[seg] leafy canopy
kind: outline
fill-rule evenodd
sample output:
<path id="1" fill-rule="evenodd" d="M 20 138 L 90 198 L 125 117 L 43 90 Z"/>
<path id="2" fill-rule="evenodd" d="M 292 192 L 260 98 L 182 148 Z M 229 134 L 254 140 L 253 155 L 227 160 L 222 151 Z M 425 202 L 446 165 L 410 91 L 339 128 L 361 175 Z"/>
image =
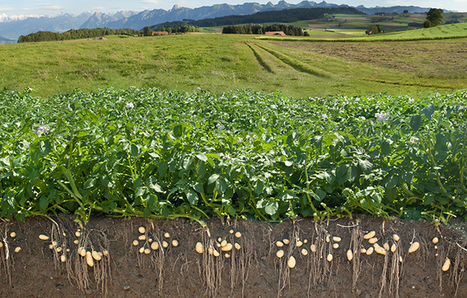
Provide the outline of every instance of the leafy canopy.
<path id="1" fill-rule="evenodd" d="M 442 23 L 443 15 L 442 16 L 443 11 L 442 9 L 432 8 L 426 13 L 427 15 L 427 19 L 424 24 L 425 28 L 431 27 L 435 27 Z"/>

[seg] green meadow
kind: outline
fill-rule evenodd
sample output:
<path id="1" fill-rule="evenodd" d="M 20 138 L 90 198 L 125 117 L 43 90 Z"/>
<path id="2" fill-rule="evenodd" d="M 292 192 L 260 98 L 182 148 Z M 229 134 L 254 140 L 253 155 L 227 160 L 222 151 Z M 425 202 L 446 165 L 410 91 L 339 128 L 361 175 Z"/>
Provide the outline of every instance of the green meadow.
<path id="1" fill-rule="evenodd" d="M 324 38 L 319 38 L 319 36 L 312 36 L 318 38 L 298 37 L 280 37 L 262 36 L 257 39 L 270 39 L 268 40 L 279 39 L 293 41 L 327 41 L 331 42 L 335 41 L 344 42 L 358 42 L 381 41 L 408 41 L 421 40 L 442 39 L 465 38 L 467 37 L 467 23 L 457 23 L 428 28 L 423 28 L 394 32 L 388 32 L 381 34 L 376 34 L 368 35 L 363 32 L 356 29 L 326 29 L 325 31 L 321 31 L 320 34 L 329 35 Z M 315 35 L 316 33 L 312 31 L 311 35 Z M 331 34 L 336 34 L 335 39 Z"/>
<path id="2" fill-rule="evenodd" d="M 327 16 L 323 18 L 309 21 L 298 21 L 291 24 L 309 30 L 310 35 L 315 35 L 314 31 L 325 30 L 328 32 L 333 32 L 345 34 L 357 31 L 363 34 L 373 26 L 379 24 L 382 30 L 388 33 L 409 30 L 422 27 L 426 18 L 426 14 L 402 14 L 404 13 L 381 16 L 379 15 L 354 15 L 338 14 Z M 467 20 L 467 14 L 463 13 L 443 13 L 443 23 L 449 23 L 456 22 L 465 23 Z"/>
<path id="3" fill-rule="evenodd" d="M 0 89 L 23 91 L 31 87 L 33 96 L 48 96 L 77 89 L 88 91 L 110 87 L 126 88 L 131 87 L 154 87 L 166 90 L 192 91 L 200 89 L 218 93 L 234 89 L 247 88 L 259 91 L 272 92 L 278 91 L 285 95 L 298 97 L 340 95 L 366 95 L 384 92 L 391 95 L 424 94 L 434 91 L 445 93 L 465 88 L 467 57 L 465 53 L 465 38 L 425 41 L 414 41 L 397 43 L 385 41 L 371 43 L 371 50 L 365 51 L 369 43 L 351 43 L 360 48 L 360 56 L 348 57 L 336 53 L 343 47 L 343 43 L 313 43 L 296 41 L 320 41 L 315 38 L 286 40 L 258 40 L 252 35 L 187 34 L 182 35 L 136 38 L 121 38 L 117 36 L 106 40 L 82 40 L 0 45 Z M 431 35 L 436 30 L 437 34 L 457 35 L 461 32 L 467 32 L 465 24 L 456 24 L 427 30 L 423 29 L 397 34 L 374 36 L 369 38 L 383 38 L 389 36 L 403 41 L 402 35 L 408 36 L 426 34 Z M 381 63 L 387 60 L 392 48 L 399 50 L 407 49 L 407 55 L 390 55 L 391 63 Z"/>

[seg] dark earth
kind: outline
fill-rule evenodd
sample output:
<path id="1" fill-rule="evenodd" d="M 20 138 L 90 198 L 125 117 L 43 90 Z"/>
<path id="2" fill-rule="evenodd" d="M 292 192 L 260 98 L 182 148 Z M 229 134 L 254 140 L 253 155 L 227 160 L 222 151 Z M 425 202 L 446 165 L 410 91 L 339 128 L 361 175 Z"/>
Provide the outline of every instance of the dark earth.
<path id="1" fill-rule="evenodd" d="M 367 217 L 332 219 L 319 222 L 309 219 L 272 223 L 239 220 L 235 221 L 208 220 L 205 227 L 187 220 L 151 221 L 139 218 L 123 219 L 95 216 L 82 228 L 76 223 L 73 216 L 60 216 L 51 218 L 39 217 L 27 218 L 25 222 L 7 221 L 0 219 L 0 240 L 3 245 L 0 249 L 0 297 L 412 297 L 467 297 L 467 283 L 465 269 L 467 262 L 467 242 L 465 221 L 454 221 L 447 225 L 437 225 L 427 221 L 387 220 Z M 370 231 L 375 231 L 378 245 L 395 244 L 395 251 L 388 250 L 385 256 L 374 252 L 370 255 L 360 252 L 361 247 L 367 249 L 373 246 L 363 236 Z M 78 254 L 79 247 L 100 252 L 109 251 L 99 261 L 93 260 L 94 266 L 90 267 L 85 258 Z M 211 243 L 220 256 L 216 257 L 205 249 L 201 254 L 194 250 L 198 241 L 207 248 Z M 276 241 L 290 240 L 282 248 L 285 255 L 278 259 Z M 219 247 L 223 240 L 239 247 L 227 252 L 220 251 L 230 245 Z M 419 242 L 420 246 L 416 252 L 408 253 L 411 242 Z M 295 268 L 289 268 L 287 264 L 290 256 L 296 258 Z M 441 270 L 447 258 L 452 262 L 448 270 Z M 151 243 L 161 244 L 158 250 L 151 250 Z M 351 262 L 347 259 L 346 251 L 353 250 Z M 41 234 L 54 238 L 47 240 L 38 239 Z M 436 245 L 432 241 L 434 236 L 440 240 Z M 400 237 L 399 242 L 393 239 L 394 233 Z M 139 227 L 145 227 L 145 234 L 139 232 Z M 311 251 L 311 244 L 316 246 L 316 252 Z M 146 239 L 133 244 L 141 236 Z M 173 240 L 177 240 L 179 245 L 173 246 Z M 79 230 L 81 235 L 77 238 L 75 232 Z M 301 253 L 306 248 L 307 256 Z M 164 240 L 168 246 L 163 249 Z M 61 260 L 63 253 L 67 260 Z M 333 260 L 327 260 L 330 253 Z"/>

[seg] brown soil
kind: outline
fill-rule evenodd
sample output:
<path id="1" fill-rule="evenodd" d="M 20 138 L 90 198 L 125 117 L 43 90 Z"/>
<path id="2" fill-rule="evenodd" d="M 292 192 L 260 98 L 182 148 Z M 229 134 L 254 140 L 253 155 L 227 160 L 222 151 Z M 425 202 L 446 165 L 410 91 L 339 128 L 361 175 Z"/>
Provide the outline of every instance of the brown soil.
<path id="1" fill-rule="evenodd" d="M 181 220 L 149 222 L 143 219 L 119 219 L 95 217 L 82 229 L 80 238 L 74 236 L 79 227 L 70 216 L 61 216 L 52 220 L 40 217 L 27 219 L 25 223 L 0 221 L 0 238 L 3 246 L 0 250 L 0 297 L 247 297 L 467 297 L 467 283 L 464 270 L 467 264 L 465 223 L 438 227 L 426 221 L 387 221 L 372 218 L 340 219 L 318 222 L 306 219 L 276 224 L 251 221 L 222 222 L 218 220 L 209 220 L 205 229 L 197 223 Z M 241 245 L 240 250 L 233 248 L 228 259 L 224 251 L 218 258 L 206 252 L 200 254 L 195 251 L 196 242 L 202 242 L 206 248 L 211 242 L 217 251 L 221 251 L 216 242 L 217 238 Z M 385 243 L 398 246 L 394 253 L 365 255 L 358 251 L 372 247 L 362 236 L 369 231 L 375 231 L 380 247 Z M 89 268 L 85 258 L 77 254 L 80 246 L 99 251 L 108 250 L 109 254 Z M 162 245 L 165 240 L 168 244 L 167 248 L 138 253 L 141 247 L 150 248 L 150 241 L 140 240 L 136 246 L 132 243 L 141 235 L 137 229 L 142 226 L 146 228 L 145 236 Z M 62 246 L 68 260 L 61 262 L 60 258 L 63 253 L 49 248 L 52 240 L 39 240 L 39 234 L 52 236 L 57 248 Z M 286 254 L 280 260 L 276 255 L 276 240 L 290 239 L 290 243 L 282 248 Z M 420 243 L 420 248 L 409 255 L 408 250 L 412 241 Z M 447 256 L 451 261 L 451 267 L 444 273 L 441 269 Z M 291 255 L 296 259 L 296 268 L 288 268 L 287 263 Z M 355 251 L 352 261 L 347 260 L 346 253 L 349 248 Z M 432 244 L 433 237 L 439 237 L 439 244 Z M 393 241 L 393 234 L 399 234 L 399 242 Z M 334 235 L 343 238 L 340 242 L 333 241 Z M 179 246 L 172 246 L 172 240 L 179 240 Z M 316 245 L 317 251 L 311 252 L 311 244 Z M 243 234 L 238 239 L 231 231 Z M 301 254 L 301 249 L 307 249 L 308 255 Z M 333 256 L 332 261 L 326 261 L 329 253 Z M 10 232 L 16 232 L 16 237 L 12 238 Z M 340 244 L 336 250 L 332 244 Z"/>

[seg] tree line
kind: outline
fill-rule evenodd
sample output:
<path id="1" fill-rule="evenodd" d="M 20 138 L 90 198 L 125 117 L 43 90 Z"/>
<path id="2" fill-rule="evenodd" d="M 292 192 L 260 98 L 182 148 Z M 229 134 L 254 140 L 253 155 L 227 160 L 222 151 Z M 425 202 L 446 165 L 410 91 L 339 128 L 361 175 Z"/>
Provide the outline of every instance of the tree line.
<path id="1" fill-rule="evenodd" d="M 21 35 L 18 39 L 17 43 L 26 42 L 55 41 L 66 40 L 81 39 L 88 38 L 92 38 L 109 35 L 140 35 L 141 31 L 136 30 L 132 29 L 121 29 L 99 28 L 95 28 L 93 29 L 72 29 L 63 33 L 47 31 L 40 31 L 26 35 L 25 36 Z"/>
<path id="2" fill-rule="evenodd" d="M 150 32 L 155 31 L 167 31 L 169 35 L 170 34 L 184 33 L 191 32 L 200 32 L 201 28 L 192 25 L 188 25 L 187 22 L 183 21 L 175 21 L 173 22 L 167 22 L 152 26 L 143 28 L 144 35 L 146 35 L 146 32 Z"/>
<path id="3" fill-rule="evenodd" d="M 251 15 L 234 15 L 209 19 L 198 20 L 189 23 L 201 27 L 209 27 L 231 25 L 236 25 L 240 24 L 277 22 L 280 23 L 290 23 L 302 20 L 310 20 L 322 18 L 325 14 L 365 14 L 353 8 L 347 7 L 338 7 L 336 8 L 306 8 L 288 9 L 277 11 L 276 10 L 272 11 L 259 12 Z"/>
<path id="4" fill-rule="evenodd" d="M 379 24 L 378 24 L 374 26 L 371 26 L 369 30 L 368 30 L 364 32 L 368 35 L 375 34 L 384 33 L 384 31 L 382 31 Z"/>
<path id="5" fill-rule="evenodd" d="M 212 27 L 253 23 L 252 24 L 277 22 L 282 23 L 290 23 L 302 20 L 309 20 L 321 18 L 327 14 L 366 14 L 356 9 L 349 7 L 337 7 L 335 8 L 303 8 L 279 10 L 260 12 L 250 15 L 233 15 L 221 17 L 203 19 L 199 20 L 185 19 L 183 21 L 167 22 L 151 26 L 151 28 L 155 28 L 161 26 L 174 28 L 178 28 L 183 25 L 198 27 Z"/>
<path id="6" fill-rule="evenodd" d="M 279 24 L 273 24 L 271 25 L 232 25 L 223 27 L 222 33 L 225 34 L 263 34 L 269 31 L 283 31 L 286 35 L 291 36 L 303 36 L 304 34 L 302 28 L 291 25 Z"/>

